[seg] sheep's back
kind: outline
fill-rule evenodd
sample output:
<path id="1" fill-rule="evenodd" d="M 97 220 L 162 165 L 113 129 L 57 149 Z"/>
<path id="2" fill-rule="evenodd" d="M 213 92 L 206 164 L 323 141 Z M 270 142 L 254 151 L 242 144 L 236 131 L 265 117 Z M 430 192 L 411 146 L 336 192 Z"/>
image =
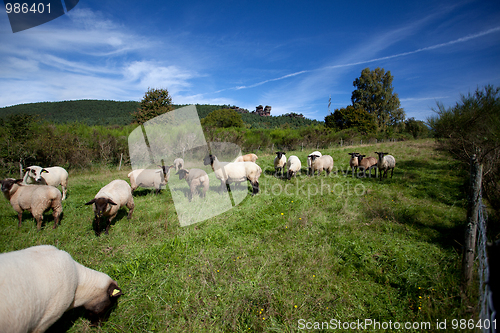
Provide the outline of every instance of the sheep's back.
<path id="1" fill-rule="evenodd" d="M 116 203 L 121 206 L 125 205 L 132 196 L 131 191 L 131 187 L 126 181 L 117 179 L 118 180 L 114 180 L 105 186 L 96 194 L 95 198 L 108 198 L 112 200 Z"/>

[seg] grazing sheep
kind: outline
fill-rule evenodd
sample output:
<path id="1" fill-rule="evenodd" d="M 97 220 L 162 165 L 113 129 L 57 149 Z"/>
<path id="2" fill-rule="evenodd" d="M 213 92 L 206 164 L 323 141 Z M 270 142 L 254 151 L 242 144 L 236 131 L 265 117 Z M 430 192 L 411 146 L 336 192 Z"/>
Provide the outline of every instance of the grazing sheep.
<path id="1" fill-rule="evenodd" d="M 363 175 L 365 178 L 366 174 L 366 170 L 368 169 L 370 178 L 371 178 L 371 169 L 375 167 L 375 177 L 377 177 L 377 164 L 378 162 L 376 158 L 372 157 L 366 157 L 366 155 L 361 155 L 360 153 L 357 157 L 360 171 L 363 171 Z"/>
<path id="2" fill-rule="evenodd" d="M 43 219 L 43 213 L 52 207 L 54 220 L 54 229 L 56 228 L 63 210 L 62 203 L 61 192 L 55 187 L 47 185 L 24 185 L 22 179 L 16 179 L 8 178 L 1 181 L 1 189 L 4 195 L 18 214 L 19 223 L 18 226 L 21 227 L 22 215 L 23 211 L 26 210 L 30 211 L 37 223 L 37 229 L 40 231 Z"/>
<path id="3" fill-rule="evenodd" d="M 40 245 L 17 251 L 0 254 L 0 317 L 0 332 L 14 333 L 37 332 L 44 332 L 63 315 L 65 311 L 82 306 L 89 311 L 90 317 L 94 324 L 98 324 L 116 302 L 122 292 L 115 281 L 106 274 L 86 267 L 74 261 L 68 253 L 49 245 Z"/>
<path id="4" fill-rule="evenodd" d="M 100 223 L 101 217 L 108 217 L 105 232 L 105 234 L 108 234 L 109 228 L 112 221 L 116 216 L 119 209 L 125 206 L 129 209 L 129 212 L 127 218 L 130 219 L 132 215 L 134 208 L 135 207 L 131 188 L 125 180 L 118 180 L 120 179 L 112 181 L 100 190 L 91 201 L 84 204 L 89 205 L 93 204 L 93 208 L 95 216 L 94 219 L 97 225 L 97 234 L 100 234 Z"/>
<path id="5" fill-rule="evenodd" d="M 281 179 L 283 176 L 284 168 L 285 168 L 287 161 L 287 159 L 284 152 L 277 151 L 276 154 L 277 155 L 274 160 L 275 174 L 276 178 L 278 176 L 278 172 L 281 172 Z"/>
<path id="6" fill-rule="evenodd" d="M 255 154 L 251 153 L 249 154 L 243 155 L 238 157 L 233 161 L 236 162 L 252 162 L 256 163 L 256 161 L 258 158 L 259 157 Z"/>
<path id="7" fill-rule="evenodd" d="M 56 187 L 61 184 L 62 190 L 62 200 L 65 200 L 67 191 L 68 181 L 68 172 L 64 168 L 56 166 L 54 167 L 43 168 L 39 166 L 31 166 L 26 169 L 26 172 L 23 178 L 23 182 L 26 184 L 49 185 Z"/>
<path id="8" fill-rule="evenodd" d="M 287 161 L 287 179 L 290 180 L 292 176 L 296 176 L 297 172 L 300 172 L 301 167 L 301 163 L 299 158 L 297 156 L 293 155 L 289 157 Z"/>
<path id="9" fill-rule="evenodd" d="M 184 160 L 181 158 L 176 158 L 173 163 L 173 165 L 175 168 L 176 172 L 179 171 L 179 170 L 184 168 Z"/>
<path id="10" fill-rule="evenodd" d="M 318 155 L 316 156 L 320 157 L 323 155 L 318 151 L 314 151 L 316 152 L 312 152 L 307 158 L 308 173 L 311 177 L 311 165 L 312 161 L 310 157 L 309 156 L 314 155 Z"/>
<path id="11" fill-rule="evenodd" d="M 209 178 L 206 172 L 204 170 L 193 168 L 189 170 L 183 169 L 179 170 L 176 174 L 179 175 L 179 179 L 185 179 L 190 187 L 190 194 L 188 198 L 190 202 L 193 196 L 193 195 L 197 193 L 197 188 L 201 186 L 203 187 L 200 197 L 205 197 L 206 193 L 209 188 Z"/>
<path id="12" fill-rule="evenodd" d="M 388 155 L 388 153 L 378 152 L 374 152 L 379 156 L 378 160 L 377 167 L 379 170 L 379 176 L 381 181 L 382 179 L 382 171 L 384 171 L 384 177 L 387 178 L 387 172 L 390 168 L 391 172 L 391 179 L 392 177 L 396 162 L 394 157 L 392 155 Z"/>
<path id="13" fill-rule="evenodd" d="M 352 156 L 349 162 L 349 166 L 351 167 L 352 173 L 352 177 L 354 177 L 355 171 L 357 174 L 358 164 L 358 157 L 359 153 L 347 153 Z M 346 173 L 347 176 L 348 172 L 348 170 Z"/>
<path id="14" fill-rule="evenodd" d="M 160 191 L 162 186 L 165 186 L 168 181 L 170 174 L 170 170 L 171 166 L 160 166 L 160 169 L 137 169 L 132 171 L 127 175 L 130 181 L 131 187 L 132 192 L 139 187 L 151 187 L 155 188 L 157 195 Z"/>
<path id="15" fill-rule="evenodd" d="M 204 165 L 208 165 L 210 164 L 216 176 L 221 182 L 221 190 L 224 190 L 224 186 L 229 184 L 232 182 L 242 182 L 246 180 L 249 180 L 252 186 L 252 195 L 259 193 L 259 186 L 258 179 L 263 171 L 256 163 L 250 162 L 237 162 L 233 163 L 223 162 L 219 162 L 215 155 L 207 155 L 204 159 Z"/>
<path id="16" fill-rule="evenodd" d="M 311 173 L 313 176 L 316 170 L 318 171 L 318 176 L 320 175 L 323 170 L 325 169 L 327 177 L 329 175 L 333 168 L 333 163 L 334 165 L 333 158 L 329 155 L 324 155 L 320 157 L 316 155 L 310 155 L 307 157 L 311 157 Z"/>

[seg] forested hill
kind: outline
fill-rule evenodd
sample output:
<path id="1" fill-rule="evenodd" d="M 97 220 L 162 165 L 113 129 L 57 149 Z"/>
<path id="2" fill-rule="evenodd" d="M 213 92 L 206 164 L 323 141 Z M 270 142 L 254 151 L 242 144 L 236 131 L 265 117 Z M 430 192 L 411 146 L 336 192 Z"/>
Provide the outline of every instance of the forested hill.
<path id="1" fill-rule="evenodd" d="M 89 125 L 126 125 L 132 123 L 133 119 L 131 113 L 135 112 L 140 107 L 140 103 L 136 101 L 82 100 L 76 100 L 72 101 L 52 102 L 44 102 L 23 104 L 0 108 L 0 118 L 15 114 L 23 114 L 36 115 L 42 120 L 59 124 L 77 122 Z M 318 121 L 305 118 L 297 118 L 285 116 L 269 117 L 262 117 L 255 114 L 247 113 L 241 115 L 244 122 L 254 128 L 272 128 L 281 126 L 286 123 L 291 127 L 300 127 L 319 123 Z M 211 112 L 218 109 L 229 108 L 225 105 L 196 105 L 200 119 L 205 117 Z M 175 109 L 186 105 L 174 105 Z"/>

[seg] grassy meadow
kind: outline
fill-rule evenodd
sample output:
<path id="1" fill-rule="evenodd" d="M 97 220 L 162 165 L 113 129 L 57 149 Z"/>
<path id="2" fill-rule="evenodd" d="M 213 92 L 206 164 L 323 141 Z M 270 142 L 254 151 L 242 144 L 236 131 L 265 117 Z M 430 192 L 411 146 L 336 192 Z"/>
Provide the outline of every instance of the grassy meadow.
<path id="1" fill-rule="evenodd" d="M 273 177 L 273 155 L 260 153 L 257 162 L 264 171 L 260 179 L 260 193 L 254 197 L 248 196 L 236 207 L 202 222 L 181 228 L 169 188 L 157 195 L 146 189 L 134 192 L 135 209 L 132 219 L 127 221 L 125 208 L 120 212 L 108 235 L 96 236 L 92 228 L 93 208 L 84 205 L 107 183 L 116 178 L 125 179 L 130 170 L 98 169 L 81 172 L 71 171 L 67 199 L 63 202 L 64 216 L 59 227 L 53 231 L 51 214 L 45 213 L 45 227 L 38 233 L 32 216 L 25 212 L 22 227 L 17 228 L 17 215 L 5 198 L 0 201 L 0 252 L 6 252 L 42 244 L 50 244 L 68 252 L 81 264 L 106 273 L 118 282 L 124 293 L 108 320 L 99 327 L 92 327 L 81 310 L 68 311 L 52 328 L 53 332 L 300 332 L 299 322 L 354 322 L 367 319 L 380 322 L 430 322 L 434 330 L 437 321 L 474 318 L 474 312 L 462 302 L 460 295 L 461 247 L 466 214 L 462 175 L 455 161 L 448 154 L 436 150 L 433 140 L 418 140 L 320 150 L 333 157 L 337 174 L 312 178 L 305 176 L 307 151 L 286 152 L 297 155 L 303 163 L 301 176 L 290 181 Z M 348 167 L 349 153 L 354 151 L 373 156 L 375 151 L 389 152 L 397 159 L 393 179 L 357 178 L 344 174 Z M 220 196 L 215 190 L 220 183 L 211 183 L 207 197 Z"/>

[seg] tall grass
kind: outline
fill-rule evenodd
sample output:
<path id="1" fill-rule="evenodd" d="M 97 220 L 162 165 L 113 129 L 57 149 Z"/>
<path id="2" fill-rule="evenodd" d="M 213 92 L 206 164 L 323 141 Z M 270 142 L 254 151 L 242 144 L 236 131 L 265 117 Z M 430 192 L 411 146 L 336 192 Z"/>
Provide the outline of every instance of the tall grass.
<path id="1" fill-rule="evenodd" d="M 46 227 L 38 233 L 31 215 L 25 214 L 22 228 L 17 227 L 16 214 L 5 199 L 0 202 L 0 251 L 5 252 L 40 244 L 52 244 L 68 252 L 80 263 L 108 274 L 117 281 L 124 293 L 108 321 L 93 329 L 81 311 L 71 311 L 55 324 L 52 331 L 91 332 L 293 332 L 299 330 L 299 319 L 308 322 L 329 322 L 333 319 L 345 322 L 370 319 L 382 322 L 430 322 L 434 328 L 437 320 L 468 319 L 474 316 L 460 299 L 460 246 L 465 215 L 462 177 L 455 161 L 434 149 L 434 142 L 427 140 L 420 140 L 325 150 L 321 153 L 332 155 L 338 172 L 327 177 L 307 177 L 305 163 L 306 151 L 287 152 L 288 156 L 295 153 L 303 162 L 302 175 L 290 181 L 274 178 L 272 163 L 274 155 L 259 155 L 258 163 L 264 171 L 260 179 L 261 192 L 253 197 L 248 196 L 241 204 L 220 215 L 187 227 L 179 227 L 170 189 L 156 195 L 148 190 L 137 190 L 134 194 L 136 208 L 132 219 L 127 221 L 125 210 L 120 213 L 109 234 L 96 237 L 91 226 L 92 208 L 84 205 L 104 185 L 115 178 L 126 179 L 127 170 L 117 171 L 104 168 L 96 172 L 72 172 L 61 226 L 52 231 L 50 214 L 45 217 Z M 345 176 L 351 151 L 374 156 L 373 151 L 387 151 L 396 157 L 395 177 L 382 180 Z M 218 184 L 211 184 L 209 195 L 220 195 L 212 191 Z"/>

